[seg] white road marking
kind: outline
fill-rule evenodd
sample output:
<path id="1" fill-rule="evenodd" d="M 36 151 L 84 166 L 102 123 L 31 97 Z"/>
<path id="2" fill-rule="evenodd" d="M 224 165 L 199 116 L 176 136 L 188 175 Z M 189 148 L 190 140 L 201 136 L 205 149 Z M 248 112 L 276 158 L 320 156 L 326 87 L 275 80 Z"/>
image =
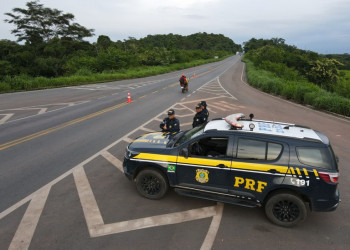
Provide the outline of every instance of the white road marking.
<path id="1" fill-rule="evenodd" d="M 89 230 L 90 236 L 93 234 L 92 229 L 98 226 L 104 225 L 104 222 L 91 188 L 84 170 L 83 166 L 80 166 L 73 171 L 73 174 L 77 189 L 80 200 L 83 210 L 87 225 Z"/>
<path id="2" fill-rule="evenodd" d="M 133 139 L 126 137 L 125 137 L 122 139 L 126 142 L 130 143 L 134 140 Z"/>
<path id="3" fill-rule="evenodd" d="M 36 228 L 43 209 L 50 191 L 50 187 L 47 187 L 40 192 L 34 195 L 21 221 L 9 247 L 9 250 L 25 249 L 29 248 L 32 238 Z"/>
<path id="4" fill-rule="evenodd" d="M 122 172 L 123 172 L 123 165 L 122 161 L 121 161 L 113 155 L 108 152 L 109 151 L 105 151 L 100 154 L 106 159 L 119 170 Z"/>
<path id="5" fill-rule="evenodd" d="M 189 123 L 184 123 L 180 125 L 182 126 L 192 125 L 192 122 L 187 122 Z"/>
<path id="6" fill-rule="evenodd" d="M 11 113 L 7 114 L 0 114 L 1 117 L 2 115 L 5 116 L 1 119 L 0 120 L 0 124 L 3 124 L 4 123 L 11 118 L 14 114 L 15 113 Z"/>
<path id="7" fill-rule="evenodd" d="M 193 114 L 188 114 L 184 115 L 176 115 L 176 117 L 186 117 L 193 116 Z"/>
<path id="8" fill-rule="evenodd" d="M 155 132 L 155 130 L 149 129 L 145 127 L 141 127 L 140 129 L 141 129 L 148 132 Z"/>
<path id="9" fill-rule="evenodd" d="M 218 230 L 220 225 L 223 212 L 224 204 L 219 202 L 218 201 L 216 208 L 216 213 L 213 217 L 212 221 L 205 239 L 200 249 L 201 250 L 208 250 L 212 249 L 213 244 L 215 240 L 217 233 Z"/>
<path id="10" fill-rule="evenodd" d="M 17 238 L 25 238 L 25 233 L 21 236 L 24 226 L 32 213 L 34 207 L 38 209 L 30 224 L 31 228 L 24 231 L 35 230 L 36 225 L 35 220 L 39 219 L 49 191 L 52 186 L 71 174 L 73 174 L 84 213 L 91 237 L 95 237 L 115 233 L 163 225 L 180 223 L 182 222 L 217 216 L 220 209 L 215 206 L 196 209 L 175 213 L 149 217 L 128 221 L 119 222 L 105 225 L 83 167 L 86 164 L 90 162 L 98 156 L 101 155 L 108 160 L 119 169 L 121 163 L 115 160 L 107 151 L 122 141 L 132 140 L 128 137 L 154 120 L 161 120 L 155 116 L 143 124 L 126 135 L 90 157 L 38 190 L 23 199 L 4 211 L 0 213 L 0 220 L 27 202 L 31 201 L 30 205 L 27 209 L 22 223 L 17 231 L 19 232 L 13 242 L 18 242 Z M 210 239 L 215 238 L 214 233 L 219 216 L 212 220 L 212 223 L 203 246 L 205 247 L 209 245 Z M 182 103 L 177 103 L 163 111 L 160 115 L 164 113 L 170 108 L 176 107 L 176 105 L 182 105 L 190 103 L 198 103 L 199 99 Z M 206 99 L 207 101 L 223 97 L 214 97 Z M 26 242 L 31 243 L 27 236 Z"/>
<path id="11" fill-rule="evenodd" d="M 41 108 L 39 112 L 36 114 L 42 114 L 46 112 L 48 108 Z"/>
<path id="12" fill-rule="evenodd" d="M 207 106 L 207 110 L 211 112 L 209 113 L 218 113 L 212 109 L 208 107 Z"/>
<path id="13" fill-rule="evenodd" d="M 214 216 L 216 215 L 216 206 L 209 206 L 211 207 L 206 207 L 179 212 L 172 213 L 154 216 L 137 219 L 108 224 L 101 226 L 96 226 L 92 229 L 88 231 L 92 233 L 91 237 L 96 237 L 125 232 L 159 226 L 175 224 L 181 223 L 189 221 L 202 219 Z"/>

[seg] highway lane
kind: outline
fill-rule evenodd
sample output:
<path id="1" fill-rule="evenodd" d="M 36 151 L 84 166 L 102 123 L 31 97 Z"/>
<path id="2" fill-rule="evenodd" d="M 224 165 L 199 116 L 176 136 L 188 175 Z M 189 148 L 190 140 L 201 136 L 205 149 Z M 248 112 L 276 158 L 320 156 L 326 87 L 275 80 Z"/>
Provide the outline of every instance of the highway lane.
<path id="1" fill-rule="evenodd" d="M 43 105 L 53 103 L 82 102 L 81 104 L 67 107 L 56 111 L 28 117 L 24 119 L 14 120 L 1 125 L 0 136 L 0 156 L 1 160 L 0 175 L 0 212 L 57 177 L 101 149 L 124 135 L 144 122 L 144 121 L 167 108 L 184 97 L 181 92 L 177 81 L 182 71 L 152 77 L 115 82 L 91 86 L 45 90 L 22 93 L 7 94 L 1 97 L 1 110 L 29 106 Z M 215 78 L 241 58 L 236 56 L 223 61 L 186 70 L 183 71 L 191 78 L 191 90 L 195 89 L 205 82 Z M 127 92 L 131 92 L 131 96 L 134 101 L 126 106 Z M 195 73 L 198 77 L 193 78 Z"/>
<path id="2" fill-rule="evenodd" d="M 191 80 L 192 90 L 196 89 L 195 93 L 191 93 L 184 99 L 177 85 L 154 93 L 157 89 L 137 90 L 131 91 L 134 102 L 28 142 L 30 146 L 50 146 L 45 140 L 57 140 L 51 150 L 60 148 L 62 152 L 52 152 L 49 148 L 44 154 L 49 154 L 35 174 L 48 181 L 68 169 L 78 166 L 78 170 L 53 185 L 30 244 L 30 249 L 199 249 L 207 244 L 211 234 L 213 249 L 231 249 L 235 248 L 250 249 L 299 249 L 307 247 L 314 249 L 347 249 L 349 244 L 350 223 L 347 213 L 350 208 L 348 180 L 350 176 L 348 165 L 350 152 L 348 131 L 350 127 L 348 120 L 312 110 L 263 93 L 248 86 L 242 80 L 243 64 L 239 62 L 239 58 L 233 57 L 223 66 L 211 71 L 209 66 L 198 78 Z M 320 130 L 330 137 L 335 152 L 340 158 L 340 187 L 342 202 L 336 212 L 326 213 L 312 213 L 305 223 L 295 228 L 281 228 L 270 223 L 265 217 L 262 209 L 251 209 L 225 204 L 216 215 L 211 212 L 212 207 L 219 211 L 220 205 L 212 202 L 180 196 L 171 191 L 161 201 L 151 201 L 138 196 L 133 183 L 129 182 L 118 168 L 118 160 L 115 167 L 105 157 L 113 156 L 122 161 L 123 151 L 129 139 L 135 138 L 144 128 L 157 130 L 159 122 L 156 118 L 148 124 L 139 128 L 145 122 L 156 117 L 160 118 L 166 109 L 175 103 L 182 122 L 187 123 L 191 121 L 191 111 L 197 99 L 207 99 L 211 109 L 210 118 L 223 117 L 229 113 L 242 112 L 246 114 L 254 113 L 257 119 L 276 120 L 307 125 Z M 96 200 L 104 225 L 94 225 L 90 220 L 97 217 L 94 213 L 89 217 L 82 212 L 85 206 L 78 197 L 87 190 L 78 191 L 78 180 L 84 176 L 78 164 L 84 163 L 86 175 L 91 186 L 87 201 Z M 119 100 L 107 97 L 90 102 L 80 106 L 86 108 L 86 113 L 73 106 L 59 111 L 71 115 L 67 121 L 87 116 L 126 101 L 124 96 Z M 29 204 L 21 206 L 3 219 L 0 224 L 0 232 L 7 233 L 0 236 L 0 246 L 8 247 L 26 209 L 35 201 Z M 124 227 L 129 224 L 151 222 L 156 223 L 150 228 Z M 116 144 L 100 155 L 94 154 L 110 143 Z M 26 142 L 3 151 L 8 153 L 18 147 L 25 148 Z M 154 218 L 169 221 L 169 225 L 161 225 Z M 182 215 L 193 220 L 176 221 Z M 164 87 L 172 85 L 176 79 L 165 82 Z M 38 176 L 30 176 L 31 180 L 40 181 Z M 88 157 L 78 160 L 80 154 Z M 189 216 L 188 211 L 195 211 L 194 215 Z M 219 214 L 223 215 L 221 219 L 214 219 Z M 26 185 L 34 191 L 36 186 Z M 17 200 L 24 196 L 30 191 L 23 193 Z M 94 232 L 94 226 L 102 231 Z M 56 165 L 55 160 L 59 161 L 61 165 Z M 35 164 L 28 166 L 35 169 Z M 33 152 L 40 154 L 39 150 Z"/>

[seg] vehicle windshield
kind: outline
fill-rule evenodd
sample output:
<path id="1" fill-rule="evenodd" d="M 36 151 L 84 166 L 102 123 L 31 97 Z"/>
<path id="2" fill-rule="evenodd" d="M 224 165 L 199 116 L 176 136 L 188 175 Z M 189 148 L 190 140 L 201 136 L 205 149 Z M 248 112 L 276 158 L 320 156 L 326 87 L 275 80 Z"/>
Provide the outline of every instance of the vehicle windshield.
<path id="1" fill-rule="evenodd" d="M 175 147 L 184 143 L 191 139 L 200 135 L 204 133 L 204 129 L 205 125 L 204 123 L 203 125 L 199 126 L 185 132 L 183 136 L 175 143 Z"/>

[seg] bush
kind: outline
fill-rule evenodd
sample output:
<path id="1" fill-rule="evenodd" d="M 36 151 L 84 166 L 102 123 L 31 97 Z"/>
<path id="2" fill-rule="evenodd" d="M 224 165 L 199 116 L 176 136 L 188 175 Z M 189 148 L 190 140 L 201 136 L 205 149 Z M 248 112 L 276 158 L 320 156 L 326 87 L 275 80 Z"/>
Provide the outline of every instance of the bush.
<path id="1" fill-rule="evenodd" d="M 246 72 L 248 83 L 257 88 L 261 89 L 262 91 L 279 95 L 289 100 L 292 100 L 302 104 L 307 104 L 312 106 L 317 109 L 336 113 L 347 116 L 350 116 L 350 100 L 334 93 L 331 93 L 305 80 L 293 81 L 286 80 L 285 78 L 279 78 L 270 72 L 256 68 L 251 61 L 244 59 L 246 63 Z"/>

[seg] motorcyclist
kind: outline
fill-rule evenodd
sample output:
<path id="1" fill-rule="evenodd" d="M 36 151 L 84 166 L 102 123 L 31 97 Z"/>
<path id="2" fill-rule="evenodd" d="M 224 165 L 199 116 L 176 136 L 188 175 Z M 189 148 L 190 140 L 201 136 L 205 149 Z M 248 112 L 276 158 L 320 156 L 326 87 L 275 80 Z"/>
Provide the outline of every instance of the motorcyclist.
<path id="1" fill-rule="evenodd" d="M 182 75 L 179 79 L 179 80 L 181 87 L 185 88 L 184 89 L 188 91 L 188 78 L 184 75 L 186 74 L 182 74 Z"/>

